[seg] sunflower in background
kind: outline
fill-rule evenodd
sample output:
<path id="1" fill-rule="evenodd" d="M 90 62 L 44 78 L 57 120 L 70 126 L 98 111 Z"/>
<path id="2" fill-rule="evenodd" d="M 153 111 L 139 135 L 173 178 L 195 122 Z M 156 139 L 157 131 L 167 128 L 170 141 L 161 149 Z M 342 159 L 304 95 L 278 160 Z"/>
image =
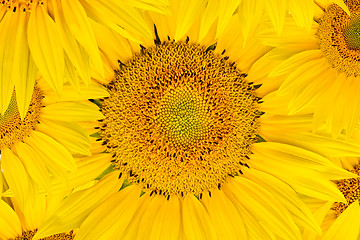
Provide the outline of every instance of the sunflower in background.
<path id="1" fill-rule="evenodd" d="M 67 81 L 78 87 L 80 78 L 85 84 L 89 84 L 92 71 L 102 74 L 103 70 L 101 59 L 91 25 L 92 20 L 98 22 L 131 39 L 136 39 L 140 36 L 151 36 L 151 32 L 141 17 L 139 8 L 168 13 L 167 0 L 145 1 L 138 0 L 132 1 L 121 1 L 111 0 L 106 2 L 99 0 L 74 1 L 66 0 L 8 0 L 0 2 L 0 30 L 2 34 L 0 41 L 0 114 L 4 114 L 11 100 L 14 86 L 16 90 L 17 103 L 21 119 L 25 117 L 31 98 L 38 70 L 51 88 L 58 93 L 62 92 L 63 83 Z"/>
<path id="2" fill-rule="evenodd" d="M 69 183 L 70 172 L 76 176 L 79 166 L 73 157 L 86 156 L 91 156 L 91 146 L 92 140 L 90 136 L 93 132 L 86 130 L 97 126 L 96 120 L 103 118 L 96 105 L 88 101 L 89 98 L 95 98 L 107 96 L 108 94 L 104 88 L 95 83 L 93 83 L 86 87 L 81 83 L 79 87 L 80 92 L 75 92 L 73 88 L 67 84 L 64 87 L 62 97 L 59 97 L 55 91 L 50 88 L 41 77 L 35 85 L 29 109 L 24 119 L 21 119 L 19 111 L 17 107 L 17 97 L 13 94 L 10 104 L 4 114 L 0 114 L 0 136 L 1 168 L 6 178 L 24 178 L 24 184 L 26 184 L 25 177 L 18 172 L 19 167 L 24 168 L 32 180 L 30 184 L 39 186 L 46 192 L 52 191 L 51 187 L 54 181 L 62 184 L 63 186 Z"/>
<path id="3" fill-rule="evenodd" d="M 344 179 L 336 181 L 337 186 L 346 198 L 347 202 L 322 201 L 322 200 L 300 196 L 311 210 L 316 220 L 321 227 L 323 233 L 322 236 L 315 234 L 315 233 L 304 230 L 303 235 L 303 239 L 310 240 L 320 239 L 327 240 L 335 240 L 339 239 L 354 240 L 359 239 L 360 235 L 360 220 L 359 222 L 360 210 L 359 204 L 360 196 L 360 163 L 359 158 L 335 158 L 331 160 L 341 167 L 357 175 L 359 177 L 348 179 Z"/>
<path id="4" fill-rule="evenodd" d="M 262 42 L 270 46 L 276 47 L 269 58 L 259 63 L 260 65 L 269 64 L 267 68 L 273 68 L 269 75 L 271 81 L 262 83 L 275 88 L 280 86 L 278 96 L 286 95 L 291 97 L 288 107 L 289 113 L 293 114 L 306 108 L 314 110 L 314 116 L 315 130 L 325 123 L 335 137 L 343 131 L 350 137 L 360 118 L 360 98 L 358 93 L 360 89 L 360 83 L 359 79 L 360 69 L 359 61 L 360 54 L 359 31 L 360 1 L 356 0 L 344 1 L 347 11 L 335 4 L 330 4 L 326 1 L 317 1 L 313 4 L 315 9 L 313 25 L 309 33 L 296 26 L 295 22 L 288 16 L 282 35 L 277 36 L 274 29 L 271 29 L 270 21 L 264 22 L 264 31 L 259 35 Z"/>
<path id="5" fill-rule="evenodd" d="M 312 113 L 306 113 L 290 116 L 277 114 L 285 104 L 271 93 L 259 98 L 257 92 L 262 86 L 252 84 L 252 79 L 262 78 L 268 69 L 260 68 L 255 71 L 257 60 L 268 54 L 271 48 L 260 44 L 253 33 L 245 45 L 238 14 L 221 17 L 230 19 L 221 34 L 217 33 L 218 26 L 214 21 L 200 41 L 200 28 L 206 8 L 201 1 L 192 1 L 186 11 L 181 11 L 181 1 L 172 1 L 170 7 L 173 12 L 172 17 L 144 11 L 144 16 L 149 27 L 155 26 L 153 39 L 144 39 L 141 45 L 121 36 L 93 22 L 97 40 L 102 47 L 101 52 L 105 64 L 109 97 L 102 99 L 100 109 L 105 117 L 97 128 L 100 135 L 99 140 L 107 149 L 119 178 L 110 180 L 123 183 L 122 190 L 114 193 L 87 216 L 83 216 L 77 206 L 86 206 L 88 198 L 85 192 L 66 204 L 49 220 L 44 222 L 45 227 L 59 233 L 80 227 L 74 239 L 215 239 L 219 238 L 236 239 L 301 239 L 301 234 L 297 225 L 319 234 L 321 231 L 309 210 L 298 197 L 296 192 L 327 201 L 345 202 L 345 198 L 331 180 L 352 178 L 357 176 L 334 165 L 326 157 L 360 156 L 359 142 L 355 140 L 333 139 L 323 130 L 316 134 L 312 133 Z M 59 224 L 64 218 L 71 219 L 71 227 L 65 228 Z M 49 235 L 49 230 L 37 231 L 36 239 Z M 186 17 L 189 13 L 193 14 L 191 18 Z M 116 69 L 114 77 L 111 69 Z M 78 221 L 79 215 L 84 222 Z"/>

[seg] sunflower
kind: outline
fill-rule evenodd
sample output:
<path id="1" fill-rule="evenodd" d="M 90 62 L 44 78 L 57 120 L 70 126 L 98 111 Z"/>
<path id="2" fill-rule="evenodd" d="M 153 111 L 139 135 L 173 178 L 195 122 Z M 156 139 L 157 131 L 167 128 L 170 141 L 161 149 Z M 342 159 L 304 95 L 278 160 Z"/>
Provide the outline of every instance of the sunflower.
<path id="1" fill-rule="evenodd" d="M 265 44 L 276 47 L 271 57 L 277 61 L 269 64 L 276 67 L 269 73 L 274 88 L 281 84 L 278 95 L 287 95 L 291 97 L 288 107 L 290 115 L 309 107 L 314 111 L 314 118 L 315 128 L 321 127 L 325 123 L 335 137 L 344 130 L 350 137 L 359 119 L 360 100 L 358 91 L 360 87 L 359 78 L 360 70 L 358 61 L 359 57 L 359 30 L 358 26 L 360 10 L 358 0 L 344 1 L 351 15 L 335 4 L 326 4 L 327 1 L 317 1 L 313 4 L 316 9 L 314 16 L 314 21 L 310 32 L 304 31 L 296 26 L 295 22 L 290 17 L 285 23 L 283 35 L 276 36 L 275 31 L 268 28 L 269 24 L 264 23 L 265 30 L 259 36 Z M 261 64 L 269 63 L 268 59 Z"/>
<path id="2" fill-rule="evenodd" d="M 86 191 L 63 204 L 64 211 L 59 211 L 43 224 L 49 229 L 56 229 L 60 233 L 79 227 L 75 239 L 278 239 L 301 239 L 301 234 L 298 225 L 320 234 L 320 229 L 306 206 L 297 196 L 296 192 L 328 201 L 345 202 L 344 198 L 331 179 L 347 179 L 355 176 L 332 163 L 326 157 L 360 156 L 359 142 L 355 140 L 332 139 L 325 132 L 312 133 L 312 115 L 308 113 L 294 116 L 277 115 L 276 111 L 281 105 L 272 93 L 261 98 L 256 95 L 261 86 L 252 84 L 248 79 L 259 77 L 263 72 L 253 70 L 258 59 L 268 53 L 271 48 L 261 45 L 254 34 L 245 44 L 240 30 L 242 26 L 237 14 L 230 13 L 230 20 L 224 31 L 216 38 L 217 25 L 213 24 L 204 39 L 199 41 L 199 28 L 202 15 L 206 9 L 203 5 L 194 3 L 187 12 L 175 11 L 181 2 L 172 1 L 173 16 L 166 16 L 144 11 L 149 26 L 155 26 L 153 39 L 145 39 L 140 46 L 130 40 L 106 30 L 101 25 L 95 24 L 97 41 L 111 43 L 101 50 L 107 69 L 116 68 L 115 75 L 106 84 L 110 96 L 101 100 L 100 107 L 104 117 L 98 128 L 101 142 L 111 157 L 115 171 L 110 175 L 119 174 L 119 179 L 113 178 L 109 180 L 123 184 L 121 190 L 112 194 L 87 216 L 82 216 L 80 206 L 86 206 L 89 198 Z M 71 229 L 58 226 L 67 219 L 80 219 L 85 221 L 72 221 Z M 184 16 L 189 12 L 198 12 L 190 24 Z M 40 238 L 48 235 L 48 231 L 38 231 L 35 237 Z"/>
<path id="3" fill-rule="evenodd" d="M 133 1 L 120 1 L 111 0 L 106 2 L 99 0 L 76 1 L 64 0 L 7 0 L 0 2 L 0 29 L 3 36 L 0 41 L 0 64 L 1 68 L 0 81 L 0 114 L 4 114 L 12 98 L 12 92 L 15 86 L 20 117 L 24 118 L 31 100 L 35 80 L 38 70 L 42 75 L 51 88 L 61 93 L 65 77 L 77 87 L 81 78 L 84 83 L 89 84 L 92 71 L 103 75 L 103 69 L 97 43 L 90 22 L 95 21 L 132 39 L 137 39 L 141 36 L 151 36 L 151 30 L 146 25 L 140 14 L 140 9 L 147 9 L 164 13 L 169 12 L 166 0 L 144 1 L 137 0 Z"/>
<path id="4" fill-rule="evenodd" d="M 64 211 L 63 206 L 65 202 L 75 198 L 80 194 L 84 195 L 84 191 L 90 199 L 85 208 L 77 206 L 79 211 L 81 209 L 83 215 L 89 214 L 100 202 L 118 190 L 122 186 L 116 181 L 109 182 L 110 177 L 117 177 L 110 174 L 105 177 L 95 185 L 91 179 L 81 174 L 76 177 L 83 177 L 87 178 L 87 183 L 76 188 L 71 187 L 52 192 L 51 195 L 41 193 L 21 180 L 26 179 L 30 182 L 32 180 L 24 169 L 19 168 L 19 174 L 22 174 L 23 178 L 15 178 L 7 182 L 8 186 L 10 187 L 0 200 L 0 221 L 1 225 L 0 234 L 0 239 L 5 240 L 26 240 L 37 239 L 33 236 L 39 231 L 46 231 L 49 233 L 42 240 L 62 239 L 67 240 L 73 239 L 78 229 L 71 226 L 72 222 L 81 221 L 80 218 L 63 219 L 64 221 L 57 224 L 63 228 L 68 228 L 64 232 L 58 233 L 54 229 L 50 229 L 43 225 L 44 222 L 51 220 L 51 216 L 55 215 L 59 212 Z M 20 195 L 9 197 L 7 192 L 17 190 Z M 98 165 L 99 169 L 106 170 Z M 90 160 L 83 159 L 86 163 Z"/>
<path id="5" fill-rule="evenodd" d="M 18 173 L 18 168 L 25 168 L 33 181 L 30 183 L 36 183 L 43 189 L 48 192 L 51 190 L 51 181 L 59 181 L 66 185 L 69 179 L 68 173 L 76 174 L 78 167 L 73 157 L 87 156 L 91 156 L 90 146 L 92 141 L 86 129 L 91 127 L 94 128 L 97 124 L 95 120 L 101 119 L 104 116 L 98 111 L 98 107 L 87 99 L 107 96 L 106 90 L 94 83 L 86 87 L 80 84 L 80 93 L 75 92 L 69 84 L 64 86 L 62 97 L 59 97 L 55 91 L 50 88 L 41 77 L 35 85 L 29 109 L 24 119 L 21 119 L 19 111 L 17 107 L 17 98 L 14 92 L 9 107 L 3 115 L 0 115 L 0 137 L 1 167 L 6 178 L 21 178 L 25 177 Z"/>
<path id="6" fill-rule="evenodd" d="M 360 220 L 359 222 L 360 210 L 359 203 L 360 197 L 360 163 L 359 158 L 337 158 L 332 160 L 339 166 L 358 176 L 350 179 L 344 179 L 336 181 L 337 187 L 343 194 L 347 201 L 343 202 L 324 201 L 317 199 L 305 197 L 302 197 L 313 213 L 316 219 L 321 226 L 323 233 L 321 238 L 315 234 L 305 230 L 303 234 L 304 239 L 316 239 L 333 240 L 338 239 L 357 240 L 360 236 Z"/>

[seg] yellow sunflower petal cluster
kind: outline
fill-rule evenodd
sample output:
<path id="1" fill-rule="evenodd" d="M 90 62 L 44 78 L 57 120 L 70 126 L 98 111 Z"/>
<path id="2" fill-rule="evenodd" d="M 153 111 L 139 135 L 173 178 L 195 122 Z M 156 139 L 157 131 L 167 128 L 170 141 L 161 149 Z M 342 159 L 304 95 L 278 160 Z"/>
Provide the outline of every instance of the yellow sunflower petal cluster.
<path id="1" fill-rule="evenodd" d="M 360 64 L 360 0 L 159 0 L 8 0 L 0 2 L 0 132 L 0 240 L 32 240 L 189 239 L 214 239 L 357 240 L 360 236 L 360 94 Z"/>

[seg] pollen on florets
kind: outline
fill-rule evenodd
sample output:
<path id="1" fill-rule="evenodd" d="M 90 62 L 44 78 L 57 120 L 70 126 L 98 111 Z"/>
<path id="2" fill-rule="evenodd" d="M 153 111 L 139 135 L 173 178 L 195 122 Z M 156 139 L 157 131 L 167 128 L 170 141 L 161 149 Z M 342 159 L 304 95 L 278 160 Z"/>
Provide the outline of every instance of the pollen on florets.
<path id="1" fill-rule="evenodd" d="M 130 183 L 140 184 L 145 191 L 166 196 L 184 196 L 189 193 L 198 196 L 214 188 L 220 188 L 227 178 L 241 173 L 242 167 L 246 164 L 253 143 L 257 141 L 259 111 L 257 107 L 257 99 L 254 94 L 254 87 L 245 80 L 246 74 L 242 73 L 225 57 L 217 54 L 203 46 L 190 44 L 186 42 L 164 42 L 147 49 L 143 48 L 140 54 L 135 54 L 130 61 L 124 64 L 116 72 L 116 77 L 108 86 L 110 97 L 102 101 L 101 110 L 105 117 L 101 131 L 101 139 L 111 154 L 116 168 L 127 175 Z"/>

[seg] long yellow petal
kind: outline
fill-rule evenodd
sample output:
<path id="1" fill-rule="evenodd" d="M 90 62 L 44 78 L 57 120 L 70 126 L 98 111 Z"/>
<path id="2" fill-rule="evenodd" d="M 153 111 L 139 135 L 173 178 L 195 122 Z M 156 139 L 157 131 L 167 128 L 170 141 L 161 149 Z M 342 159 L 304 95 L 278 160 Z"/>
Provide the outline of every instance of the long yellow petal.
<path id="1" fill-rule="evenodd" d="M 187 239 L 209 239 L 209 240 L 218 238 L 216 233 L 214 229 L 213 223 L 207 211 L 201 202 L 192 195 L 185 196 L 183 203 L 183 221 L 184 233 Z"/>
<path id="2" fill-rule="evenodd" d="M 18 236 L 22 236 L 22 231 L 20 221 L 16 214 L 10 206 L 5 202 L 1 199 L 0 200 L 0 224 L 1 228 L 0 235 L 0 239 L 14 239 Z"/>
<path id="3" fill-rule="evenodd" d="M 6 180 L 15 196 L 19 205 L 20 209 L 24 210 L 24 206 L 29 195 L 30 194 L 29 189 L 30 180 L 21 160 L 10 150 L 11 149 L 6 148 L 1 151 L 1 155 L 2 153 L 1 160 L 1 166 L 3 170 L 4 175 L 6 178 Z"/>
<path id="4" fill-rule="evenodd" d="M 98 109 L 94 106 L 90 106 L 86 104 L 77 102 L 60 102 L 48 105 L 42 109 L 41 113 L 41 117 L 52 120 L 64 121 L 68 122 L 87 121 L 92 121 L 104 118 Z"/>
<path id="5" fill-rule="evenodd" d="M 238 9 L 239 13 L 238 15 L 240 19 L 241 25 L 242 33 L 244 37 L 244 45 L 251 32 L 257 25 L 260 20 L 264 10 L 264 7 L 263 0 L 242 0 Z"/>
<path id="6" fill-rule="evenodd" d="M 84 155 L 91 156 L 91 152 L 90 152 L 89 148 L 91 144 L 90 139 L 85 130 L 75 123 L 44 120 L 41 123 L 37 125 L 37 130 L 51 137 L 68 149 L 71 153 L 79 153 Z"/>
<path id="7" fill-rule="evenodd" d="M 295 217 L 301 225 L 319 234 L 321 233 L 321 230 L 314 218 L 308 207 L 304 204 L 293 189 L 288 185 L 276 178 L 269 174 L 253 169 L 248 170 L 244 168 L 244 174 L 243 176 L 258 184 L 262 186 L 269 191 L 274 194 L 277 198 Z"/>
<path id="8" fill-rule="evenodd" d="M 313 22 L 314 8 L 314 1 L 312 0 L 289 0 L 289 9 L 296 23 L 307 30 L 310 30 Z"/>
<path id="9" fill-rule="evenodd" d="M 37 72 L 37 68 L 30 54 L 27 39 L 27 23 L 28 19 L 26 14 L 22 13 L 21 11 L 17 11 L 14 13 L 18 19 L 18 27 L 16 33 L 16 39 L 14 55 L 14 62 L 12 71 L 12 75 L 14 80 L 16 92 L 16 99 L 17 105 L 21 118 L 24 119 L 28 109 L 31 100 L 35 82 Z"/>
<path id="10" fill-rule="evenodd" d="M 96 68 L 97 71 L 102 75 L 104 74 L 102 62 L 100 54 L 96 40 L 87 15 L 83 7 L 79 1 L 62 0 L 61 2 L 63 11 L 63 14 L 68 27 L 69 27 L 70 32 L 74 35 L 76 39 L 82 46 L 86 50 L 89 55 L 91 60 Z"/>
<path id="11" fill-rule="evenodd" d="M 283 26 L 285 21 L 286 11 L 287 1 L 285 0 L 272 0 L 270 1 L 264 0 L 265 4 L 265 8 L 274 26 L 277 33 L 280 34 L 281 34 Z"/>
<path id="12" fill-rule="evenodd" d="M 106 97 L 110 96 L 109 95 L 106 88 L 102 86 L 95 83 L 91 83 L 88 87 L 83 84 L 79 84 L 79 91 L 74 91 L 73 87 L 66 84 L 64 85 L 62 93 L 60 97 L 56 92 L 52 91 L 50 91 L 46 92 L 45 98 L 41 101 L 46 105 L 47 105 L 58 102 L 73 101 L 78 101 L 92 99 L 96 99 Z"/>
<path id="13" fill-rule="evenodd" d="M 32 146 L 32 147 L 45 156 L 44 162 L 47 164 L 56 165 L 64 169 L 72 172 L 76 172 L 77 168 L 73 157 L 67 149 L 55 140 L 43 133 L 34 130 L 31 133 L 29 138 L 25 139 L 25 142 Z"/>
<path id="14" fill-rule="evenodd" d="M 44 78 L 53 89 L 60 93 L 61 92 L 64 79 L 64 69 L 65 65 L 63 48 L 61 43 L 59 34 L 57 30 L 56 25 L 51 17 L 47 13 L 43 5 L 37 5 L 30 16 L 27 29 L 29 46 L 32 56 L 37 66 L 44 77 Z"/>
<path id="15" fill-rule="evenodd" d="M 8 11 L 0 22 L 0 32 L 3 34 L 0 34 L 0 67 L 1 65 L 0 72 L 0 114 L 4 114 L 7 109 L 13 94 L 14 87 L 14 83 L 13 79 L 11 75 L 12 71 L 12 67 L 14 55 L 13 54 L 15 50 L 15 32 L 13 30 L 18 22 L 18 20 L 14 19 L 14 13 Z"/>
<path id="16" fill-rule="evenodd" d="M 92 212 L 82 225 L 75 238 L 77 240 L 83 239 L 92 240 L 98 240 L 115 239 L 123 234 L 127 226 L 131 220 L 137 209 L 140 198 L 140 189 L 133 185 L 126 188 L 112 195 L 97 208 Z"/>
<path id="17" fill-rule="evenodd" d="M 38 152 L 27 144 L 22 142 L 20 142 L 15 145 L 16 152 L 20 159 L 23 163 L 26 169 L 30 176 L 33 180 L 47 191 L 49 191 L 51 187 L 50 184 L 50 176 L 42 157 L 40 156 Z"/>
<path id="18" fill-rule="evenodd" d="M 360 209 L 359 202 L 355 201 L 339 216 L 324 235 L 323 240 L 333 240 L 340 239 L 353 240 L 357 240 L 358 238 L 360 226 L 360 218 L 359 220 L 360 213 Z"/>
<path id="19" fill-rule="evenodd" d="M 234 205 L 224 193 L 225 192 L 215 189 L 211 191 L 211 197 L 206 194 L 204 194 L 202 201 L 205 207 L 208 211 L 211 218 L 214 224 L 214 227 L 219 236 L 223 237 L 225 239 L 247 239 L 247 235 L 246 230 L 244 225 L 244 221 Z"/>
<path id="20" fill-rule="evenodd" d="M 271 229 L 271 231 L 280 237 L 284 239 L 299 239 L 301 238 L 299 229 L 298 228 L 293 221 L 289 212 L 273 195 L 260 185 L 247 179 L 240 177 L 236 177 L 229 182 L 229 188 L 233 190 L 233 194 L 237 196 L 238 199 L 244 207 L 260 221 L 265 228 Z"/>
<path id="21" fill-rule="evenodd" d="M 70 61 L 78 71 L 78 72 L 84 83 L 88 85 L 90 82 L 90 76 L 89 55 L 85 52 L 81 51 L 81 47 L 76 40 L 74 36 L 71 32 L 65 20 L 64 13 L 60 0 L 56 0 L 56 4 L 53 4 L 54 8 L 54 17 L 57 28 L 59 32 L 60 38 L 65 51 Z M 71 79 L 75 82 L 78 82 L 77 77 Z"/>
<path id="22" fill-rule="evenodd" d="M 180 1 L 176 4 L 172 4 L 173 10 L 174 8 L 177 14 L 176 22 L 177 26 L 176 27 L 175 40 L 177 41 L 181 39 L 186 33 L 189 30 L 193 23 L 203 6 L 206 2 L 204 1 L 183 0 L 181 1 Z"/>
<path id="23" fill-rule="evenodd" d="M 118 172 L 113 172 L 104 177 L 93 187 L 73 193 L 61 203 L 55 211 L 53 215 L 48 217 L 44 223 L 40 227 L 33 239 L 36 240 L 46 236 L 69 231 L 79 227 L 91 212 L 101 203 L 112 194 L 117 192 L 120 188 L 123 182 L 123 179 L 118 179 Z"/>
<path id="24" fill-rule="evenodd" d="M 177 240 L 179 235 L 181 218 L 180 213 L 181 210 L 179 200 L 177 197 L 173 197 L 166 201 L 164 196 L 159 196 L 162 200 L 162 206 L 159 210 L 157 216 L 153 219 L 154 223 L 153 226 L 154 226 L 151 230 L 150 237 L 149 239 L 153 240 L 162 239 L 160 238 L 171 240 Z"/>

